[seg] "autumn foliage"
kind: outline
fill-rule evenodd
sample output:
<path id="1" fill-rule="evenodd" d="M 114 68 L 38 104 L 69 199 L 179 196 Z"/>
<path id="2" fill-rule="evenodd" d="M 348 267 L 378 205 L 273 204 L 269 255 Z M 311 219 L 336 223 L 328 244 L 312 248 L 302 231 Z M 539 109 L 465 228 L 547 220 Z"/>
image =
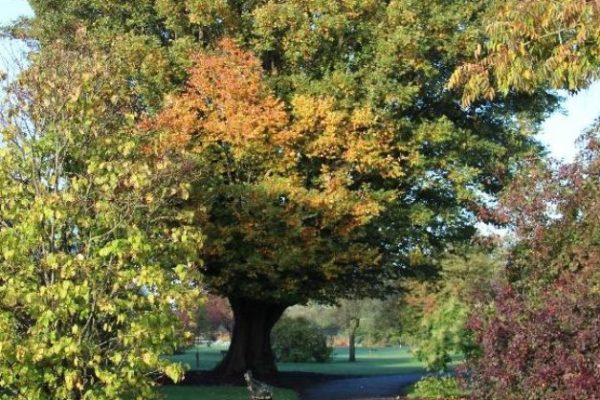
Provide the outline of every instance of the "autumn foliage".
<path id="1" fill-rule="evenodd" d="M 0 105 L 0 297 L 0 399 L 55 400 L 92 399 L 156 399 L 155 380 L 161 373 L 176 381 L 183 377 L 184 368 L 164 357 L 186 342 L 190 334 L 179 322 L 176 314 L 199 302 L 197 255 L 201 240 L 198 230 L 185 223 L 190 219 L 172 205 L 180 201 L 177 186 L 171 187 L 158 168 L 139 151 L 143 143 L 142 136 L 135 134 L 134 111 L 119 76 L 124 60 L 117 55 L 108 56 L 90 52 L 85 56 L 56 45 L 30 58 L 31 65 L 15 80 L 3 87 L 4 97 Z"/>
<path id="2" fill-rule="evenodd" d="M 509 193 L 510 207 L 507 215 L 516 225 L 520 240 L 514 250 L 508 269 L 507 282 L 497 284 L 491 308 L 479 309 L 469 325 L 481 347 L 481 355 L 470 360 L 475 399 L 595 399 L 600 391 L 600 371 L 597 366 L 600 355 L 600 255 L 598 229 L 600 222 L 600 212 L 598 174 L 600 166 L 597 125 L 587 139 L 587 145 L 576 163 L 555 169 L 533 168 L 518 181 Z"/>
<path id="3" fill-rule="evenodd" d="M 81 150 L 82 166 L 91 158 L 87 152 L 100 126 L 109 140 L 124 140 L 123 148 L 97 139 L 114 163 L 137 155 L 145 172 L 122 184 L 113 167 L 98 170 L 103 192 L 98 192 L 99 214 L 121 215 L 101 194 L 129 195 L 141 222 L 131 223 L 131 228 L 147 227 L 153 239 L 176 232 L 169 244 L 185 246 L 187 256 L 201 264 L 202 281 L 195 284 L 229 299 L 235 319 L 232 344 L 219 372 L 236 375 L 251 368 L 257 375 L 276 372 L 268 334 L 287 306 L 308 301 L 332 302 L 339 298 L 384 295 L 396 287 L 393 280 L 410 275 L 431 276 L 433 260 L 451 243 L 464 242 L 475 233 L 476 213 L 482 214 L 514 175 L 519 159 L 539 152 L 534 139 L 541 118 L 555 107 L 558 98 L 541 84 L 524 93 L 509 89 L 477 101 L 475 107 L 461 107 L 460 93 L 446 89 L 455 69 L 472 61 L 478 45 L 487 38 L 495 7 L 519 2 L 511 0 L 278 1 L 155 0 L 121 1 L 91 0 L 30 0 L 36 17 L 21 21 L 13 31 L 37 44 L 36 50 L 54 60 L 62 60 L 52 52 L 52 44 L 61 43 L 76 55 L 102 54 L 121 66 L 109 74 L 113 85 L 99 97 L 123 103 L 123 108 L 101 107 L 66 114 L 65 121 L 77 121 L 80 115 L 94 116 L 73 129 L 93 136 L 69 150 Z M 160 247 L 146 261 L 170 266 L 172 261 Z M 167 215 L 152 219 L 144 207 L 151 205 Z M 158 191 L 140 195 L 130 188 L 134 184 Z M 594 60 L 596 48 L 575 40 L 590 52 L 585 59 Z M 515 32 L 499 32 L 497 40 L 513 40 Z M 54 148 L 41 146 L 42 159 L 48 160 Z M 454 79 L 469 89 L 468 76 Z M 522 71 L 521 63 L 509 61 L 513 71 Z M 182 274 L 197 265 L 183 262 Z M 514 21 L 515 15 L 502 14 L 503 20 Z M 126 164 L 121 168 L 128 173 L 134 169 Z M 128 270 L 138 266 L 125 261 Z M 164 283 L 185 281 L 164 279 Z"/>
<path id="4" fill-rule="evenodd" d="M 249 324 L 263 324 L 259 329 L 247 328 L 247 333 L 233 331 L 233 350 L 240 335 L 261 333 L 252 347 L 264 349 L 268 362 L 262 372 L 269 373 L 274 369 L 269 342 L 270 329 L 286 307 L 313 298 L 329 300 L 340 294 L 367 293 L 373 281 L 383 275 L 378 246 L 367 243 L 364 227 L 396 196 L 394 190 L 374 189 L 366 177 L 385 179 L 401 176 L 401 169 L 391 131 L 376 119 L 368 108 L 349 110 L 339 109 L 332 98 L 295 95 L 288 106 L 276 98 L 265 82 L 261 65 L 256 57 L 226 39 L 220 42 L 218 51 L 195 54 L 185 92 L 171 96 L 161 113 L 144 123 L 146 128 L 159 133 L 159 139 L 147 150 L 161 160 L 168 160 L 174 167 L 172 174 L 191 178 L 187 200 L 182 206 L 192 213 L 206 236 L 199 252 L 205 263 L 204 275 L 211 290 L 229 298 L 236 318 L 236 329 L 246 329 L 240 319 L 241 309 L 251 304 Z"/>
<path id="5" fill-rule="evenodd" d="M 512 90 L 527 91 L 531 92 L 543 87 L 575 91 L 588 85 L 600 76 L 600 3 L 596 0 L 569 0 L 565 1 L 543 0 L 508 0 L 493 3 L 488 11 L 485 42 L 479 45 L 474 53 L 474 59 L 456 69 L 448 83 L 451 87 L 460 89 L 463 93 L 463 104 L 469 105 L 481 97 L 492 98 L 499 92 L 505 94 Z"/>
<path id="6" fill-rule="evenodd" d="M 392 136 L 366 108 L 350 112 L 336 109 L 333 99 L 298 95 L 292 99 L 289 109 L 273 95 L 264 82 L 261 67 L 256 57 L 238 47 L 230 40 L 222 40 L 219 52 L 196 54 L 185 92 L 171 97 L 165 109 L 147 125 L 163 132 L 162 139 L 156 143 L 157 156 L 184 159 L 193 174 L 197 174 L 199 180 L 189 198 L 208 237 L 201 253 L 206 262 L 206 274 L 212 287 L 226 295 L 253 296 L 256 288 L 272 282 L 273 291 L 260 291 L 266 300 L 270 297 L 292 304 L 318 292 L 324 286 L 335 286 L 341 275 L 351 268 L 376 268 L 378 251 L 359 241 L 360 228 L 380 213 L 386 202 L 393 199 L 393 191 L 371 190 L 369 183 L 356 179 L 362 174 L 396 176 L 401 174 L 398 158 L 393 156 Z M 257 284 L 240 283 L 237 271 L 247 275 L 252 281 L 265 280 Z"/>

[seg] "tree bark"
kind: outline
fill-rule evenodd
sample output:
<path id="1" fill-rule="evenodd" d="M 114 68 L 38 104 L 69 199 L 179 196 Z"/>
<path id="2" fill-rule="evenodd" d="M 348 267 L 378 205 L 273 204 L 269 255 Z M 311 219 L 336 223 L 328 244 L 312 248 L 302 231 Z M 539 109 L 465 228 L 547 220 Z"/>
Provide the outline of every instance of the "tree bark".
<path id="1" fill-rule="evenodd" d="M 360 319 L 358 318 L 352 318 L 350 321 L 349 345 L 349 362 L 355 362 L 356 360 L 356 347 L 355 343 L 356 339 L 356 332 L 358 328 L 360 323 Z"/>
<path id="2" fill-rule="evenodd" d="M 224 376 L 239 376 L 248 370 L 252 371 L 254 375 L 258 377 L 273 376 L 277 374 L 277 369 L 274 356 L 271 347 L 271 341 L 270 337 L 272 328 L 279 319 L 287 307 L 286 305 L 264 302 L 252 299 L 229 297 L 234 316 L 234 327 L 230 346 L 224 358 L 214 371 L 218 374 Z"/>

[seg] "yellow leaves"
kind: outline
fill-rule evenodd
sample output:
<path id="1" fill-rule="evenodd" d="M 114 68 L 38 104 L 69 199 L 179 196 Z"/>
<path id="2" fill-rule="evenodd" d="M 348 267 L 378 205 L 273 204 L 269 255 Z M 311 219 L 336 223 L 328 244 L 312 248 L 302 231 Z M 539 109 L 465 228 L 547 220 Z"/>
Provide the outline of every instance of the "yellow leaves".
<path id="1" fill-rule="evenodd" d="M 72 389 L 82 390 L 84 387 L 81 381 L 81 377 L 79 375 L 78 371 L 70 371 L 65 374 L 64 378 L 65 382 L 65 386 L 67 390 L 74 390 Z"/>
<path id="2" fill-rule="evenodd" d="M 185 200 L 189 199 L 191 186 L 189 183 L 182 183 L 179 185 L 180 195 L 183 200 Z"/>
<path id="3" fill-rule="evenodd" d="M 143 354 L 142 355 L 142 361 L 149 366 L 153 366 L 158 362 L 158 358 L 157 354 L 148 352 L 147 352 Z"/>
<path id="4" fill-rule="evenodd" d="M 17 361 L 21 363 L 25 361 L 25 358 L 27 354 L 27 350 L 23 346 L 19 345 L 17 345 L 15 349 L 15 357 Z"/>
<path id="5" fill-rule="evenodd" d="M 183 367 L 179 364 L 175 364 L 174 363 L 167 365 L 164 369 L 164 373 L 171 379 L 175 382 L 179 382 L 183 377 L 184 373 Z"/>
<path id="6" fill-rule="evenodd" d="M 15 250 L 11 248 L 5 247 L 3 247 L 2 251 L 2 255 L 5 261 L 11 261 L 15 255 Z"/>
<path id="7" fill-rule="evenodd" d="M 426 260 L 426 258 L 419 247 L 416 247 L 409 252 L 408 257 L 409 262 L 411 266 L 418 266 L 424 264 Z"/>
<path id="8" fill-rule="evenodd" d="M 318 129 L 320 123 L 329 118 L 330 120 L 329 114 L 334 110 L 334 103 L 332 98 L 315 98 L 311 96 L 301 95 L 295 95 L 291 102 L 292 110 L 294 121 L 294 126 L 295 130 L 309 134 Z"/>
<path id="9" fill-rule="evenodd" d="M 455 70 L 448 83 L 448 87 L 463 90 L 463 105 L 468 106 L 478 98 L 492 99 L 495 95 L 493 86 L 503 93 L 513 90 L 529 92 L 541 84 L 557 89 L 563 88 L 573 90 L 584 87 L 600 73 L 598 69 L 598 54 L 593 54 L 600 46 L 600 20 L 597 6 L 587 0 L 509 0 L 490 10 L 487 22 L 489 38 L 484 51 L 479 44 L 475 53 L 476 62 L 464 64 Z"/>
<path id="10" fill-rule="evenodd" d="M 350 121 L 352 129 L 356 131 L 357 130 L 366 129 L 372 126 L 375 122 L 375 115 L 370 107 L 364 106 L 353 111 Z"/>
<path id="11" fill-rule="evenodd" d="M 452 74 L 449 79 L 447 85 L 449 89 L 462 89 L 462 97 L 461 102 L 464 107 L 468 107 L 476 100 L 481 97 L 491 100 L 495 97 L 496 93 L 491 83 L 488 70 L 484 64 L 465 63 L 457 68 Z"/>
<path id="12" fill-rule="evenodd" d="M 129 156 L 136 147 L 136 143 L 134 141 L 130 140 L 125 142 L 120 145 L 120 150 L 124 156 Z"/>

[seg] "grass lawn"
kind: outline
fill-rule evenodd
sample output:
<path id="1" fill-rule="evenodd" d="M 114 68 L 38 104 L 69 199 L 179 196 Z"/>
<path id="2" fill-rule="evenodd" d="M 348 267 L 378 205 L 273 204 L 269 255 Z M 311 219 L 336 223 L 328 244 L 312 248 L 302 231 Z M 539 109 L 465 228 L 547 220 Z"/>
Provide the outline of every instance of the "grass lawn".
<path id="1" fill-rule="evenodd" d="M 248 392 L 246 388 L 242 387 L 220 386 L 211 387 L 211 386 L 196 387 L 184 386 L 167 386 L 160 389 L 166 400 L 248 400 Z M 278 400 L 297 400 L 297 396 L 293 391 L 276 388 L 274 392 L 274 398 Z"/>
<path id="2" fill-rule="evenodd" d="M 418 372 L 425 372 L 424 365 L 414 358 L 407 347 L 388 347 L 384 348 L 357 348 L 357 361 L 353 363 L 348 362 L 348 348 L 335 348 L 333 355 L 333 360 L 326 363 L 277 363 L 280 371 L 312 372 L 317 373 L 341 375 L 365 375 L 398 374 Z M 219 386 L 214 387 L 208 386 L 197 387 L 185 386 L 168 386 L 161 389 L 167 400 L 248 400 L 247 389 L 241 387 Z M 171 359 L 189 365 L 192 370 L 210 370 L 223 358 L 222 351 L 226 351 L 226 347 L 214 345 L 210 347 L 199 346 L 190 350 L 183 354 L 172 356 Z M 297 396 L 293 391 L 276 388 L 275 395 L 276 400 L 297 400 Z M 199 367 L 196 366 L 196 349 L 199 356 Z"/>
<path id="3" fill-rule="evenodd" d="M 424 371 L 423 364 L 414 358 L 407 347 L 368 348 L 357 348 L 356 363 L 347 362 L 348 352 L 347 348 L 335 348 L 332 361 L 325 363 L 278 363 L 279 371 L 287 371 L 310 372 L 329 374 L 354 375 L 400 374 Z M 196 366 L 196 350 L 192 349 L 184 354 L 172 356 L 171 359 L 189 365 L 192 370 L 210 370 L 223 358 L 221 352 L 227 348 L 213 345 L 209 348 L 205 346 L 198 346 L 199 358 L 199 367 Z"/>

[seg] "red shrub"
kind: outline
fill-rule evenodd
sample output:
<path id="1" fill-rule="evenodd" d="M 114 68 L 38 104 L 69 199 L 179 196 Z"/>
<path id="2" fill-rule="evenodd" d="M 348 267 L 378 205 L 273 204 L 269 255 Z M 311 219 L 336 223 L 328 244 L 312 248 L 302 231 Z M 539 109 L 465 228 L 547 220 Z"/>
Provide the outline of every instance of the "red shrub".
<path id="1" fill-rule="evenodd" d="M 471 320 L 470 327 L 481 347 L 481 356 L 470 360 L 475 399 L 505 399 L 584 400 L 600 399 L 600 293 L 590 290 L 590 273 L 569 274 L 539 296 L 540 304 L 518 293 L 507 285 L 498 288 L 494 302 L 495 312 L 493 316 L 478 315 Z"/>
<path id="2" fill-rule="evenodd" d="M 498 284 L 490 302 L 478 308 L 469 325 L 480 351 L 467 360 L 474 399 L 531 400 L 600 400 L 600 146 L 595 146 L 600 128 L 600 122 L 588 136 L 589 143 L 575 163 L 554 168 L 535 168 L 523 174 L 509 193 L 503 213 L 512 223 L 518 239 L 507 268 L 506 281 Z"/>

